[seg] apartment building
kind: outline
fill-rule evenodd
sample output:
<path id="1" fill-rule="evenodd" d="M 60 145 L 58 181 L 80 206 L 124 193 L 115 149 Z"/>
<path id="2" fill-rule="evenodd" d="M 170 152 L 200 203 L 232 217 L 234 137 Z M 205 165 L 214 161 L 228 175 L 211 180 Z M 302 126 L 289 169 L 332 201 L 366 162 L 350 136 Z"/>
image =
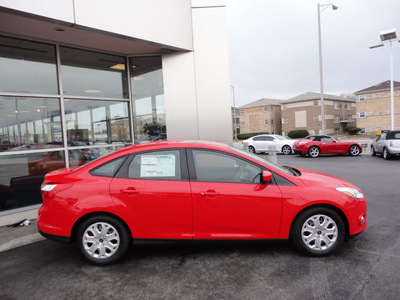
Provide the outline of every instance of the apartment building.
<path id="1" fill-rule="evenodd" d="M 280 121 L 281 117 L 281 112 L 280 112 L 282 100 L 272 99 L 268 99 L 264 98 L 239 107 L 240 133 L 248 133 L 267 132 L 271 134 L 280 134 L 282 130 Z"/>
<path id="2" fill-rule="evenodd" d="M 310 134 L 322 134 L 321 109 L 321 101 L 320 93 L 307 92 L 282 102 L 281 112 L 282 124 L 282 135 L 286 135 L 289 131 L 303 129 L 308 130 Z M 332 95 L 324 94 L 325 118 L 326 121 L 325 134 L 340 134 L 345 133 L 345 128 L 355 126 L 356 106 L 356 101 L 348 98 Z"/>
<path id="3" fill-rule="evenodd" d="M 362 129 L 361 133 L 369 134 L 369 135 L 374 136 L 378 130 L 391 130 L 391 105 L 390 80 L 369 87 L 355 92 L 357 98 L 356 109 L 357 119 L 356 123 L 358 127 Z M 400 130 L 400 82 L 394 81 L 394 130 Z"/>

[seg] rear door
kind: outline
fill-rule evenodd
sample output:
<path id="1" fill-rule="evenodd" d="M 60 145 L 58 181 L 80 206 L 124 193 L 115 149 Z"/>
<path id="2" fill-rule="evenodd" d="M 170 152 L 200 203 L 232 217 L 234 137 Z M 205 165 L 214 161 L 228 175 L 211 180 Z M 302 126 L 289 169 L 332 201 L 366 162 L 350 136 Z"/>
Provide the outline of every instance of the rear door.
<path id="1" fill-rule="evenodd" d="M 114 201 L 124 218 L 130 225 L 133 237 L 140 238 L 152 238 L 185 239 L 192 238 L 192 201 L 187 169 L 186 157 L 184 149 L 165 149 L 161 150 L 141 152 L 131 156 L 125 163 L 111 183 L 110 191 Z"/>

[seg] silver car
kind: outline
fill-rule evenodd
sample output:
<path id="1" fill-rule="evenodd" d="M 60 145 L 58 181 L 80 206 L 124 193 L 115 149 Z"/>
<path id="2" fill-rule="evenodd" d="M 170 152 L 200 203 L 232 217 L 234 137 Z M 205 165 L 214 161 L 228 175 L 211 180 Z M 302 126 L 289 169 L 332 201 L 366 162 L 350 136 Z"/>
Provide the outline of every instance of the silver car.
<path id="1" fill-rule="evenodd" d="M 400 131 L 385 131 L 381 133 L 380 137 L 371 144 L 371 153 L 374 157 L 377 154 L 382 154 L 383 159 L 390 159 L 394 156 L 396 155 L 400 155 Z"/>

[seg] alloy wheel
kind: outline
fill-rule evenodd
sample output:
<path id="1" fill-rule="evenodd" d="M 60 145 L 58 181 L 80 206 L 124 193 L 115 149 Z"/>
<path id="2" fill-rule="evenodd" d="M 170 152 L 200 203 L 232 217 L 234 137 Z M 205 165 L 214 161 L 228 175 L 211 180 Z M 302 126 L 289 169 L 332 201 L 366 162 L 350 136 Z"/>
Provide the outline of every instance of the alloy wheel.
<path id="1" fill-rule="evenodd" d="M 319 156 L 320 152 L 319 148 L 314 146 L 310 148 L 308 152 L 309 156 L 313 158 L 315 158 Z"/>
<path id="2" fill-rule="evenodd" d="M 291 153 L 292 151 L 290 146 L 286 145 L 282 147 L 282 153 L 286 155 L 292 154 Z"/>
<path id="3" fill-rule="evenodd" d="M 349 152 L 350 155 L 355 156 L 359 155 L 361 151 L 360 152 L 360 148 L 356 145 L 354 145 L 350 147 Z"/>

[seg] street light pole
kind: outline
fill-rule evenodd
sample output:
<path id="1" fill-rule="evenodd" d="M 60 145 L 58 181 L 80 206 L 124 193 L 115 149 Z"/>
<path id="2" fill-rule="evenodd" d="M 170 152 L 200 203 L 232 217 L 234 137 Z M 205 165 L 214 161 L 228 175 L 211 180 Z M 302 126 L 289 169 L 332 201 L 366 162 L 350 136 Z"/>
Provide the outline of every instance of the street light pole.
<path id="1" fill-rule="evenodd" d="M 390 45 L 390 84 L 391 104 L 391 129 L 393 132 L 394 128 L 394 81 L 393 76 L 394 78 L 393 71 L 393 53 L 392 44 L 393 40 L 398 41 L 397 37 L 397 33 L 395 28 L 380 32 L 380 35 L 381 43 L 374 45 L 373 45 L 368 48 L 372 49 L 384 46 L 384 42 L 385 42 L 389 41 Z"/>
<path id="2" fill-rule="evenodd" d="M 320 15 L 327 7 L 332 6 L 332 10 L 337 10 L 338 8 L 339 7 L 332 4 L 319 4 L 318 2 L 317 6 L 318 14 L 318 29 L 319 51 L 319 60 L 320 82 L 320 89 L 321 111 L 321 118 L 322 130 L 322 134 L 326 134 L 325 110 L 324 96 L 323 91 L 323 73 L 322 52 L 322 47 L 321 32 L 321 28 Z"/>

